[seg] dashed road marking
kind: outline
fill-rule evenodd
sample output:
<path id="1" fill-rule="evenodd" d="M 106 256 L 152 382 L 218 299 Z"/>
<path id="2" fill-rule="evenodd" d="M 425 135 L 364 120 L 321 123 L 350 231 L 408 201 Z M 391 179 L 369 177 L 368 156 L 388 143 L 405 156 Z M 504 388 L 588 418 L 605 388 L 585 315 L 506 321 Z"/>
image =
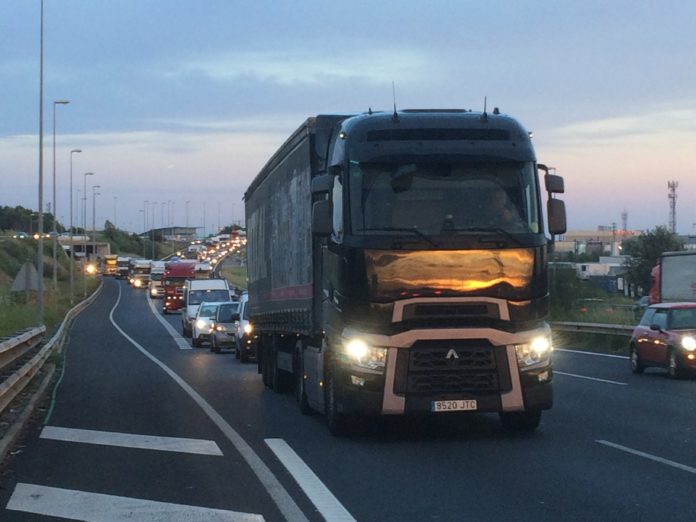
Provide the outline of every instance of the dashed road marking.
<path id="1" fill-rule="evenodd" d="M 152 299 L 148 296 L 146 296 L 147 301 L 150 308 L 153 314 L 162 325 L 163 325 L 170 335 L 173 338 L 179 349 L 186 350 L 192 349 L 191 345 L 188 342 L 174 327 L 159 314 L 154 304 Z"/>
<path id="2" fill-rule="evenodd" d="M 628 383 L 610 380 L 592 377 L 563 372 L 558 371 L 554 369 L 554 375 L 560 375 L 578 378 L 588 380 L 610 384 L 616 385 L 627 386 Z"/>
<path id="3" fill-rule="evenodd" d="M 696 475 L 696 468 L 673 461 L 647 453 L 624 446 L 604 440 L 596 440 L 595 442 L 618 450 L 644 458 L 682 470 Z"/>
<path id="4" fill-rule="evenodd" d="M 355 520 L 352 516 L 331 492 L 288 444 L 282 439 L 265 439 L 265 442 L 293 477 L 317 509 L 327 521 L 337 521 L 354 522 Z"/>
<path id="5" fill-rule="evenodd" d="M 50 426 L 45 426 L 39 438 L 60 441 L 151 450 L 215 456 L 223 456 L 222 452 L 214 441 L 195 439 L 167 437 L 133 434 L 87 430 Z"/>
<path id="6" fill-rule="evenodd" d="M 142 522 L 258 522 L 265 520 L 262 515 L 146 500 L 35 485 L 22 483 L 18 483 L 7 505 L 7 509 L 22 512 L 92 522 L 121 522 L 127 520 L 135 520 Z"/>

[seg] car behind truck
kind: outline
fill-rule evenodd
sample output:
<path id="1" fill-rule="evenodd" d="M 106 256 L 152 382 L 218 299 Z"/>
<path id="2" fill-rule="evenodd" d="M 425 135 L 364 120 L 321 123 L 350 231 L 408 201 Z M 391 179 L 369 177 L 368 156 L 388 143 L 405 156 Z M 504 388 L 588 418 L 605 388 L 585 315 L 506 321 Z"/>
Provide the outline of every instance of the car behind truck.
<path id="1" fill-rule="evenodd" d="M 258 364 L 265 386 L 279 391 L 292 382 L 301 412 L 325 412 L 330 431 L 337 435 L 351 430 L 354 419 L 370 416 L 414 414 L 438 415 L 448 412 L 498 412 L 505 427 L 535 430 L 544 410 L 552 407 L 551 337 L 548 324 L 547 239 L 544 233 L 538 170 L 545 171 L 549 231 L 553 234 L 565 233 L 565 206 L 552 194 L 563 192 L 563 179 L 537 164 L 529 134 L 518 122 L 496 111 L 492 114 L 463 111 L 408 111 L 354 115 L 322 115 L 307 119 L 266 164 L 245 192 L 250 317 L 258 340 Z"/>

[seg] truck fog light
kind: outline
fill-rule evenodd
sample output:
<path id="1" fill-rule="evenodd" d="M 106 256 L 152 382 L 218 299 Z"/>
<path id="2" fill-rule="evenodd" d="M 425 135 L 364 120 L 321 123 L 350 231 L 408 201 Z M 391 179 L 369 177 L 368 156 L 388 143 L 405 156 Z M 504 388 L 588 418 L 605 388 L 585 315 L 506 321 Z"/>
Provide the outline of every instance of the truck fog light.
<path id="1" fill-rule="evenodd" d="M 365 385 L 365 379 L 363 378 L 351 375 L 351 383 L 356 386 L 360 386 L 361 387 Z"/>

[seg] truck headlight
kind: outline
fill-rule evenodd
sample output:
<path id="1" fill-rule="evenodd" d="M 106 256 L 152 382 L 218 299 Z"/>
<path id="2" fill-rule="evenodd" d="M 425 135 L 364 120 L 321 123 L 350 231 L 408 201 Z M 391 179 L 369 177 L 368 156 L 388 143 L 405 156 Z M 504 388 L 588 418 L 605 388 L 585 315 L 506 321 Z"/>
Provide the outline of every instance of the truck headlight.
<path id="1" fill-rule="evenodd" d="M 199 319 L 196 323 L 196 327 L 199 329 L 203 329 L 207 324 L 205 320 Z"/>
<path id="2" fill-rule="evenodd" d="M 515 345 L 517 357 L 518 365 L 522 371 L 544 366 L 548 365 L 551 351 L 553 350 L 550 336 L 541 336 L 533 339 L 529 343 Z"/>
<path id="3" fill-rule="evenodd" d="M 133 283 L 133 286 L 137 288 L 140 288 L 142 285 L 142 281 L 139 279 L 135 279 Z"/>
<path id="4" fill-rule="evenodd" d="M 248 323 L 244 325 L 243 329 L 244 333 L 248 335 L 252 333 L 253 329 L 253 327 L 251 323 Z"/>
<path id="5" fill-rule="evenodd" d="M 386 348 L 373 347 L 368 345 L 363 339 L 355 338 L 344 341 L 344 350 L 350 361 L 354 365 L 372 370 L 383 370 L 385 366 L 387 350 Z"/>
<path id="6" fill-rule="evenodd" d="M 688 351 L 692 351 L 696 350 L 696 339 L 693 338 L 695 337 L 688 336 L 684 336 L 681 340 L 681 345 L 684 349 Z"/>

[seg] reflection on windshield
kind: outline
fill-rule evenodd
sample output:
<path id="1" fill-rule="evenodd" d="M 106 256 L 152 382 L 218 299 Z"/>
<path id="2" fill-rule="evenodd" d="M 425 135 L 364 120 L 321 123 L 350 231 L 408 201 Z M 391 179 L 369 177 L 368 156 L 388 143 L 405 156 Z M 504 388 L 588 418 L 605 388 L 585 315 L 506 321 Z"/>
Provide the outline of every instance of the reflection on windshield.
<path id="1" fill-rule="evenodd" d="M 209 302 L 224 301 L 228 301 L 230 296 L 228 291 L 224 290 L 194 290 L 190 292 L 189 299 L 189 304 L 194 305 L 200 304 L 205 301 Z"/>
<path id="2" fill-rule="evenodd" d="M 373 234 L 386 232 L 407 233 L 415 229 L 420 233 L 428 236 L 469 231 L 515 233 L 540 233 L 536 178 L 533 162 L 482 162 L 438 163 L 425 161 L 421 163 L 402 164 L 367 162 L 351 162 L 350 175 L 351 225 L 354 234 Z"/>
<path id="3" fill-rule="evenodd" d="M 692 308 L 686 308 L 682 309 L 674 309 L 670 311 L 669 328 L 674 330 L 681 329 L 696 329 L 696 309 Z"/>

